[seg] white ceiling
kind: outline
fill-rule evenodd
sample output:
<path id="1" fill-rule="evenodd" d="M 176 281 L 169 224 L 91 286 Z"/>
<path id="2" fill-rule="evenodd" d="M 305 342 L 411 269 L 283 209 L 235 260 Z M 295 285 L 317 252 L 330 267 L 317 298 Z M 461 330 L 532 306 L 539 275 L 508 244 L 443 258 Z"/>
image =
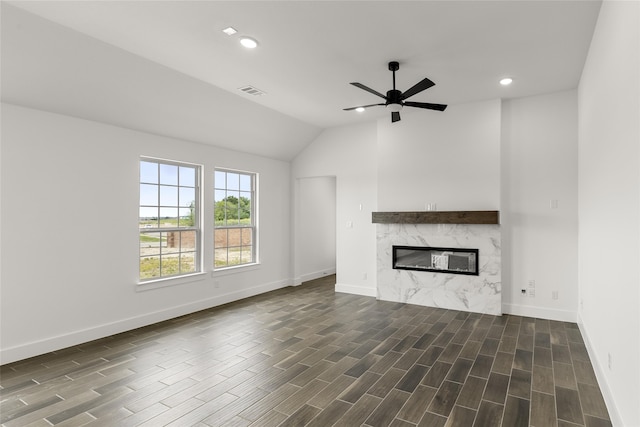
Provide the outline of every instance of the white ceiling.
<path id="1" fill-rule="evenodd" d="M 372 120 L 389 115 L 382 107 L 370 108 L 363 114 L 341 111 L 346 107 L 380 102 L 379 98 L 348 84 L 355 80 L 383 93 L 391 88 L 391 75 L 386 64 L 391 60 L 400 61 L 400 70 L 396 73 L 398 89 L 405 90 L 426 76 L 437 85 L 413 97 L 412 101 L 454 104 L 490 99 L 526 96 L 575 88 L 579 81 L 600 6 L 600 1 L 447 1 L 17 1 L 9 4 L 111 45 L 143 58 L 147 67 L 163 68 L 167 79 L 180 79 L 187 92 L 208 94 L 243 109 L 298 129 L 289 137 L 307 139 L 279 149 L 277 155 L 248 145 L 239 149 L 289 160 L 323 128 Z M 152 88 L 163 82 L 157 75 L 145 92 L 136 84 L 121 93 L 129 105 L 140 105 L 140 110 L 157 104 L 157 99 L 145 100 Z M 220 31 L 229 25 L 259 41 L 259 47 L 252 51 L 240 48 L 237 36 L 227 36 Z M 170 135 L 205 142 L 193 127 L 199 123 L 176 124 Z M 9 100 L 19 103 L 20 94 L 3 75 L 3 98 L 9 84 Z M 264 96 L 254 97 L 239 92 L 238 87 L 252 85 L 266 92 Z M 504 76 L 514 77 L 511 87 L 501 87 L 497 81 Z M 205 103 L 209 101 L 186 97 L 175 102 Z M 18 81 L 22 76 L 17 68 L 8 72 Z M 5 45 L 8 38 L 3 34 L 3 74 L 5 70 Z M 79 102 L 66 109 L 93 108 Z M 48 103 L 34 98 L 46 94 L 31 94 L 33 103 Z M 153 128 L 153 116 L 143 119 Z M 193 135 L 179 135 L 191 127 Z M 79 42 L 75 52 L 82 52 L 83 44 Z M 111 72 L 130 74 L 114 67 Z M 423 110 L 423 114 L 447 114 Z M 70 114 L 82 116 L 81 112 L 65 111 Z M 16 44 L 15 51 L 26 48 Z"/>

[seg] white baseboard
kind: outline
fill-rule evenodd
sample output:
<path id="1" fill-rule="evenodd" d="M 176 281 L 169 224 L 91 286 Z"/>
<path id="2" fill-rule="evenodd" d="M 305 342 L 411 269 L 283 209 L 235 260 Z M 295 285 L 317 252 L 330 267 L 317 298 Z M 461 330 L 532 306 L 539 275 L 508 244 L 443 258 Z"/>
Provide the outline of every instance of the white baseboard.
<path id="1" fill-rule="evenodd" d="M 513 304 L 508 304 L 502 303 L 502 310 L 504 314 L 509 314 L 521 316 L 560 321 L 571 322 L 577 322 L 577 312 L 572 311 L 552 309 L 544 307 L 528 306 Z"/>
<path id="2" fill-rule="evenodd" d="M 335 274 L 336 274 L 336 268 L 334 267 L 315 272 L 304 274 L 299 277 L 300 283 L 308 281 L 313 280 L 330 275 Z"/>
<path id="3" fill-rule="evenodd" d="M 335 288 L 335 292 L 339 292 L 344 293 L 360 295 L 364 296 L 377 297 L 377 288 L 373 288 L 346 284 L 342 284 L 336 283 Z"/>
<path id="4" fill-rule="evenodd" d="M 582 336 L 598 382 L 598 385 L 604 398 L 612 425 L 615 427 L 624 425 L 621 417 L 614 400 L 613 395 L 609 386 L 603 365 L 597 357 L 597 353 L 593 347 L 587 331 L 580 315 L 578 313 L 578 319 L 577 323 Z"/>
<path id="5" fill-rule="evenodd" d="M 156 323 L 217 306 L 286 287 L 291 285 L 291 280 L 283 280 L 253 287 L 174 307 L 84 329 L 0 350 L 0 365 L 14 362 L 91 341 Z"/>

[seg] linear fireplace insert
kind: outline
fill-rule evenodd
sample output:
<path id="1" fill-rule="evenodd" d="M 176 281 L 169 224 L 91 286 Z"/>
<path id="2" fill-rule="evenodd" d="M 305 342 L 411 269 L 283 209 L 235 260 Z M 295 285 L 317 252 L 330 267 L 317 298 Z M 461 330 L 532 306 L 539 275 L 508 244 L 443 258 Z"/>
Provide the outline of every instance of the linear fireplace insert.
<path id="1" fill-rule="evenodd" d="M 478 249 L 449 248 L 431 247 L 401 246 L 393 246 L 393 268 L 398 269 L 424 271 L 470 275 L 479 275 L 478 266 Z"/>

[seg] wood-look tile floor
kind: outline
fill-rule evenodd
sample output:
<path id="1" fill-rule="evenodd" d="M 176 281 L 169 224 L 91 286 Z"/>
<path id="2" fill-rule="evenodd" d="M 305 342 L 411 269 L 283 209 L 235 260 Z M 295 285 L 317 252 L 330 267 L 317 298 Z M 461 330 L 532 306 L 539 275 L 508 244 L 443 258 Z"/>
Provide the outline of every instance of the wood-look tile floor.
<path id="1" fill-rule="evenodd" d="M 586 349 L 576 324 L 505 315 L 501 317 L 380 301 L 370 297 L 334 293 L 335 275 L 281 290 L 1 367 L 0 423 L 4 426 L 315 426 L 475 426 L 598 427 L 611 425 Z"/>

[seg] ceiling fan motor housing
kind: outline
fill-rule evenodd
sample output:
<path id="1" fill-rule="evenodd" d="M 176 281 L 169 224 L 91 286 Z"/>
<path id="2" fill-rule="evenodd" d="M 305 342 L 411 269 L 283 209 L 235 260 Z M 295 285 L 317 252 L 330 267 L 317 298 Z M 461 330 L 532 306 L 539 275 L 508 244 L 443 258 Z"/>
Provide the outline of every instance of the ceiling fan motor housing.
<path id="1" fill-rule="evenodd" d="M 403 105 L 402 100 L 402 92 L 393 88 L 392 90 L 387 91 L 387 101 L 385 105 L 389 110 L 396 111 L 400 111 Z"/>

